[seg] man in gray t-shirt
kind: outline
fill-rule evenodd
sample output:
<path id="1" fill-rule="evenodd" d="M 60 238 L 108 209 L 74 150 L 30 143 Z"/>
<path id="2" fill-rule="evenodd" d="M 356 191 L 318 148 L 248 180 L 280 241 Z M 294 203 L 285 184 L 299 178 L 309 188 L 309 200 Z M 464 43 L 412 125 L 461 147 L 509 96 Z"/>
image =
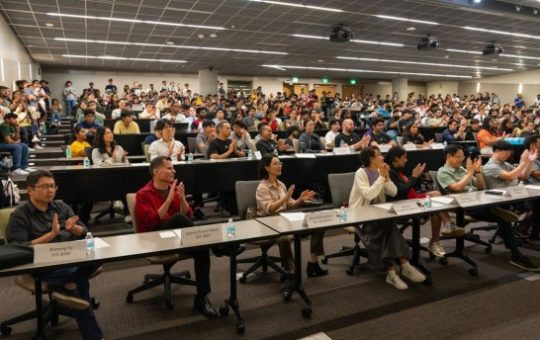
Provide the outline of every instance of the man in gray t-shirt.
<path id="1" fill-rule="evenodd" d="M 521 156 L 519 165 L 515 167 L 507 162 L 513 152 L 512 147 L 509 143 L 503 140 L 499 140 L 492 145 L 493 151 L 493 155 L 483 167 L 483 174 L 487 189 L 495 189 L 504 188 L 517 185 L 519 179 L 528 179 L 532 166 L 537 154 L 530 154 L 528 150 L 524 151 Z"/>

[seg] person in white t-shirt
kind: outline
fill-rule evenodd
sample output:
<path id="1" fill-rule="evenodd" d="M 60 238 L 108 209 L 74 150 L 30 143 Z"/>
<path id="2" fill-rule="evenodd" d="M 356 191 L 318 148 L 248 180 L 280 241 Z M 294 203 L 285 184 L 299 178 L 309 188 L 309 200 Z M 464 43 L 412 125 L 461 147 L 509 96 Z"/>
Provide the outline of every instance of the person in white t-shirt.
<path id="1" fill-rule="evenodd" d="M 155 141 L 150 145 L 149 150 L 150 161 L 159 156 L 163 156 L 170 157 L 174 161 L 179 161 L 184 159 L 185 147 L 181 142 L 174 139 L 175 130 L 172 122 L 166 119 L 161 119 L 156 123 L 155 130 L 161 133 L 161 139 Z"/>
<path id="2" fill-rule="evenodd" d="M 335 147 L 334 142 L 335 138 L 339 133 L 340 124 L 339 120 L 335 119 L 331 119 L 329 123 L 330 130 L 326 133 L 325 138 L 325 147 L 330 149 Z"/>

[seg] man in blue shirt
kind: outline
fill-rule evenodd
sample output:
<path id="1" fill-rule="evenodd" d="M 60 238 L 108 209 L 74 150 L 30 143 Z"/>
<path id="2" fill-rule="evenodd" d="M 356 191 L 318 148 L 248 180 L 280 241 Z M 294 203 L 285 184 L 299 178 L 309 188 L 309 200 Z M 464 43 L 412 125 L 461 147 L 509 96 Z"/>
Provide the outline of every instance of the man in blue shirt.
<path id="1" fill-rule="evenodd" d="M 448 124 L 448 128 L 444 130 L 442 135 L 443 139 L 443 141 L 449 142 L 456 141 L 464 141 L 466 136 L 466 126 L 462 125 L 459 124 L 457 120 L 450 120 Z"/>
<path id="2" fill-rule="evenodd" d="M 81 123 L 77 124 L 82 128 L 87 130 L 87 136 L 90 135 L 95 135 L 96 131 L 101 127 L 95 122 L 95 115 L 94 111 L 90 109 L 86 109 L 84 112 L 84 119 Z"/>

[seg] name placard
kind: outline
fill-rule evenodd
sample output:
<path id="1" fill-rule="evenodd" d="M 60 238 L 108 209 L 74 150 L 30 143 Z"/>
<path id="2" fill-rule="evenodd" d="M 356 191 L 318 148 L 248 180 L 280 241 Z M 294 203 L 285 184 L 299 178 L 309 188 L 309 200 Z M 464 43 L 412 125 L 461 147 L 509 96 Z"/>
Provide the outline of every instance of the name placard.
<path id="1" fill-rule="evenodd" d="M 431 143 L 431 148 L 435 150 L 436 149 L 444 149 L 444 145 L 441 143 L 433 143 L 432 145 Z"/>
<path id="2" fill-rule="evenodd" d="M 528 198 L 529 196 L 529 194 L 526 187 L 518 185 L 519 186 L 514 186 L 506 188 L 507 193 L 509 193 L 510 197 L 515 199 L 524 198 Z"/>
<path id="3" fill-rule="evenodd" d="M 316 158 L 316 155 L 313 153 L 296 153 L 296 158 L 314 159 Z"/>
<path id="4" fill-rule="evenodd" d="M 423 211 L 422 210 L 418 205 L 416 200 L 403 200 L 405 201 L 396 202 L 392 203 L 392 208 L 396 214 L 401 215 L 409 214 L 414 213 L 420 213 Z"/>
<path id="5" fill-rule="evenodd" d="M 411 143 L 405 143 L 407 144 L 403 144 L 403 149 L 407 151 L 409 151 L 416 150 L 417 148 L 415 144 Z"/>
<path id="6" fill-rule="evenodd" d="M 478 198 L 477 194 L 473 192 L 473 193 L 458 194 L 458 195 L 453 196 L 460 207 L 465 207 L 469 206 L 474 205 L 478 202 Z"/>
<path id="7" fill-rule="evenodd" d="M 348 147 L 338 147 L 333 149 L 333 154 L 336 155 L 346 155 L 351 153 L 351 149 Z"/>
<path id="8" fill-rule="evenodd" d="M 86 258 L 86 240 L 78 240 L 80 241 L 59 242 L 55 243 L 39 244 L 34 245 L 34 263 L 40 263 L 59 262 L 77 260 L 81 260 Z"/>
<path id="9" fill-rule="evenodd" d="M 317 227 L 327 226 L 333 224 L 338 223 L 339 221 L 334 210 L 330 210 L 328 211 L 306 213 L 305 218 L 304 225 L 310 228 Z"/>
<path id="10" fill-rule="evenodd" d="M 204 226 L 198 227 L 184 228 L 180 229 L 180 235 L 182 245 L 186 245 L 186 246 L 198 244 L 219 242 L 223 240 L 223 228 L 225 228 L 225 224 L 223 227 L 218 225 L 219 226 Z"/>
<path id="11" fill-rule="evenodd" d="M 391 147 L 391 145 L 387 144 L 381 144 L 383 145 L 379 145 L 378 147 L 381 153 L 385 153 L 389 151 Z"/>
<path id="12" fill-rule="evenodd" d="M 256 160 L 260 160 L 262 159 L 262 155 L 260 151 L 256 151 L 255 150 L 254 155 L 256 159 Z"/>

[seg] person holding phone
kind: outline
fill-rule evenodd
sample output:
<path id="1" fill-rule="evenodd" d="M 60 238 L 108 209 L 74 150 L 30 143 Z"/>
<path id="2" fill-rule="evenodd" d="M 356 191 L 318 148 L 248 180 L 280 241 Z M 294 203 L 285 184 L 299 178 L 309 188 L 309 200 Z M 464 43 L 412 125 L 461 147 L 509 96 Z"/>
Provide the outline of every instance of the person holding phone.
<path id="1" fill-rule="evenodd" d="M 387 196 L 387 201 L 392 201 L 410 199 L 423 199 L 428 195 L 431 197 L 442 195 L 437 191 L 432 191 L 425 193 L 420 193 L 416 191 L 420 177 L 425 170 L 426 164 L 422 163 L 416 165 L 409 177 L 405 174 L 404 170 L 408 160 L 406 151 L 401 147 L 395 146 L 390 149 L 386 155 L 385 161 L 390 167 L 390 179 L 396 186 L 398 191 L 396 196 Z M 442 258 L 445 254 L 445 250 L 440 240 L 441 226 L 443 226 L 443 234 L 446 236 L 464 236 L 465 230 L 455 225 L 451 220 L 448 212 L 438 212 L 430 215 L 432 236 L 427 247 L 432 254 Z"/>
<path id="2" fill-rule="evenodd" d="M 121 146 L 116 144 L 113 134 L 110 128 L 106 127 L 98 129 L 95 137 L 94 144 L 92 152 L 92 161 L 94 165 L 102 165 L 100 166 L 115 165 L 121 163 L 125 164 L 129 164 L 127 157 L 128 152 L 125 151 Z"/>

